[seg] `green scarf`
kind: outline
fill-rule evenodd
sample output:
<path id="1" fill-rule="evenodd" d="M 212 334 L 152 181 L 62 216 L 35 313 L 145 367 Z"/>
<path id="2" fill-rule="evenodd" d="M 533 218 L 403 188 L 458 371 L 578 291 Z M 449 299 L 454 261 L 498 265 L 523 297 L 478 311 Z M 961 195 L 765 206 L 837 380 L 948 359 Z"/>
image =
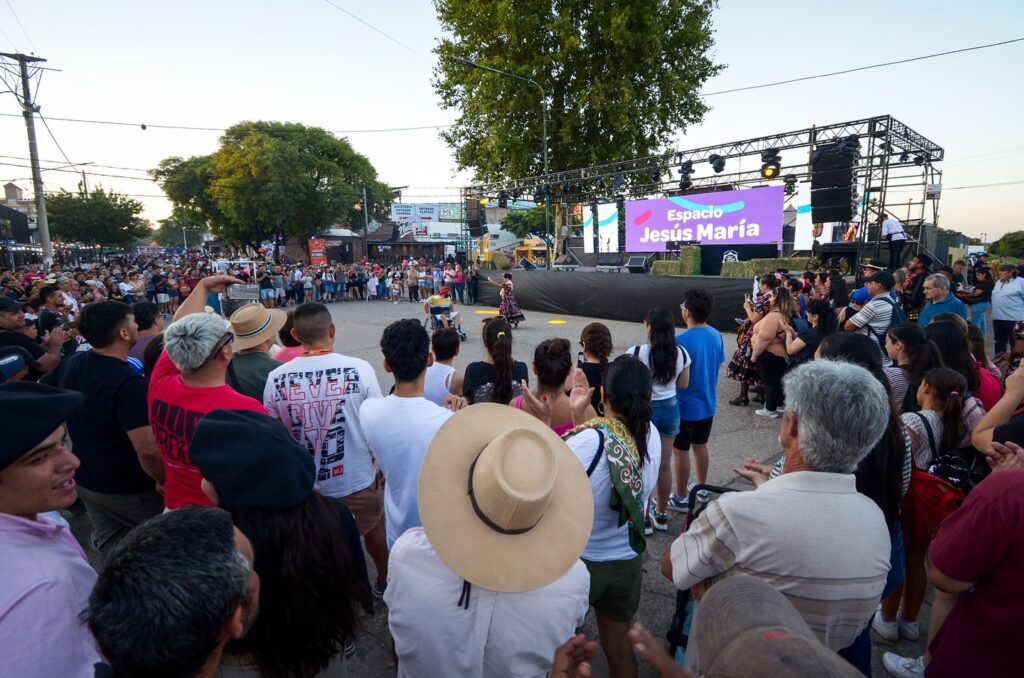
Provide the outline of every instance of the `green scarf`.
<path id="1" fill-rule="evenodd" d="M 609 507 L 618 513 L 618 527 L 629 522 L 628 533 L 630 547 L 638 554 L 644 553 L 646 546 L 646 540 L 644 532 L 644 517 L 642 508 L 643 480 L 639 451 L 631 434 L 623 423 L 614 419 L 598 417 L 576 427 L 562 437 L 567 438 L 581 431 L 590 429 L 599 430 L 604 434 L 604 450 L 613 487 Z"/>

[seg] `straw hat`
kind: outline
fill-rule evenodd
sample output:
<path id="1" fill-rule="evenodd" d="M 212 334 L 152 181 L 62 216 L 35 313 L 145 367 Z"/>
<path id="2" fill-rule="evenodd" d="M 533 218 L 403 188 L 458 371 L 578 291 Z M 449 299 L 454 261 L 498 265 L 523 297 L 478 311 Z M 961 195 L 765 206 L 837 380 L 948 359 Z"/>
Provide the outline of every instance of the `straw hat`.
<path id="1" fill-rule="evenodd" d="M 267 309 L 260 303 L 245 304 L 235 311 L 230 318 L 230 328 L 235 336 L 233 344 L 235 351 L 239 351 L 257 346 L 278 333 L 282 326 L 286 323 L 287 315 L 284 311 L 277 309 Z"/>
<path id="2" fill-rule="evenodd" d="M 474 405 L 457 412 L 438 430 L 423 460 L 418 488 L 418 503 L 423 526 L 433 548 L 445 564 L 469 583 L 500 592 L 523 592 L 546 586 L 564 575 L 579 558 L 589 538 L 593 523 L 594 501 L 589 481 L 581 463 L 559 436 L 533 416 L 508 406 L 488 403 Z"/>

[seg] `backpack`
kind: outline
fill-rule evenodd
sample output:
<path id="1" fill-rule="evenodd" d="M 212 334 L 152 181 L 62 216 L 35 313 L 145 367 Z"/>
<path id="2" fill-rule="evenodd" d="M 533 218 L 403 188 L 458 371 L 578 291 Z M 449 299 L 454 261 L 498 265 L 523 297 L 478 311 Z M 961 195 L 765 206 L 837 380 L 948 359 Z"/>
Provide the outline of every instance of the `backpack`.
<path id="1" fill-rule="evenodd" d="M 908 322 L 908 316 L 902 307 L 894 301 L 886 294 L 872 299 L 869 303 L 873 302 L 877 299 L 881 299 L 889 304 L 891 308 L 890 320 L 884 331 L 879 334 L 873 329 L 869 323 L 863 326 L 867 328 L 869 335 L 873 337 L 880 347 L 884 350 L 885 338 L 890 328 L 895 325 Z"/>
<path id="2" fill-rule="evenodd" d="M 939 453 L 930 423 L 925 416 L 915 411 L 925 428 L 932 453 L 931 463 L 927 472 L 916 467 L 912 469 L 910 487 L 903 501 L 903 523 L 905 536 L 910 543 L 923 546 L 928 544 L 944 519 L 954 512 L 965 500 L 967 488 L 961 489 L 969 475 L 969 471 L 960 456 L 954 453 Z"/>

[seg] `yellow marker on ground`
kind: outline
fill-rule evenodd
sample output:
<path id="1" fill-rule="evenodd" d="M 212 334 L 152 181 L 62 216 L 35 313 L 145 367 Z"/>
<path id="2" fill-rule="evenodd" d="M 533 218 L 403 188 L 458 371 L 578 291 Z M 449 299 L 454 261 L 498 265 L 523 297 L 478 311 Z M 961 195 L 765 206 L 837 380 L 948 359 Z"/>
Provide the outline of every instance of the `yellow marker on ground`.
<path id="1" fill-rule="evenodd" d="M 559 319 L 548 320 L 548 324 L 557 325 L 562 325 L 566 324 L 567 321 Z"/>
<path id="2" fill-rule="evenodd" d="M 473 313 L 480 315 L 498 315 L 499 312 L 496 310 L 477 310 Z"/>

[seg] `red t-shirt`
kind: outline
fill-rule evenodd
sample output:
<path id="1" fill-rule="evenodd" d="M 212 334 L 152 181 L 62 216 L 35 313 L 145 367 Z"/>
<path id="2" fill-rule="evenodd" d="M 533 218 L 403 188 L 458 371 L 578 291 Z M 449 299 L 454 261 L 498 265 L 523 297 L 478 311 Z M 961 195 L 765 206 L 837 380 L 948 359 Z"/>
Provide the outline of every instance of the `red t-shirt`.
<path id="1" fill-rule="evenodd" d="M 978 362 L 979 380 L 979 387 L 975 394 L 982 403 L 985 408 L 986 412 L 991 410 L 997 403 L 1002 396 L 1002 388 L 997 379 L 986 369 L 984 363 Z"/>
<path id="2" fill-rule="evenodd" d="M 961 507 L 942 523 L 930 547 L 929 558 L 933 565 L 946 576 L 961 582 L 974 582 L 973 589 L 959 595 L 945 622 L 930 645 L 932 659 L 927 668 L 927 677 L 998 676 L 1020 675 L 1019 643 L 1024 612 L 1024 470 L 997 471 L 977 486 Z"/>
<path id="3" fill-rule="evenodd" d="M 190 463 L 188 445 L 198 421 L 204 414 L 216 409 L 249 410 L 267 413 L 259 401 L 240 394 L 227 385 L 216 387 L 190 387 L 182 383 L 179 371 L 165 351 L 159 357 L 153 369 L 148 388 L 148 402 L 151 427 L 163 458 L 165 472 L 164 493 L 165 506 L 170 509 L 193 505 L 212 506 L 201 487 L 202 478 L 198 468 Z"/>

